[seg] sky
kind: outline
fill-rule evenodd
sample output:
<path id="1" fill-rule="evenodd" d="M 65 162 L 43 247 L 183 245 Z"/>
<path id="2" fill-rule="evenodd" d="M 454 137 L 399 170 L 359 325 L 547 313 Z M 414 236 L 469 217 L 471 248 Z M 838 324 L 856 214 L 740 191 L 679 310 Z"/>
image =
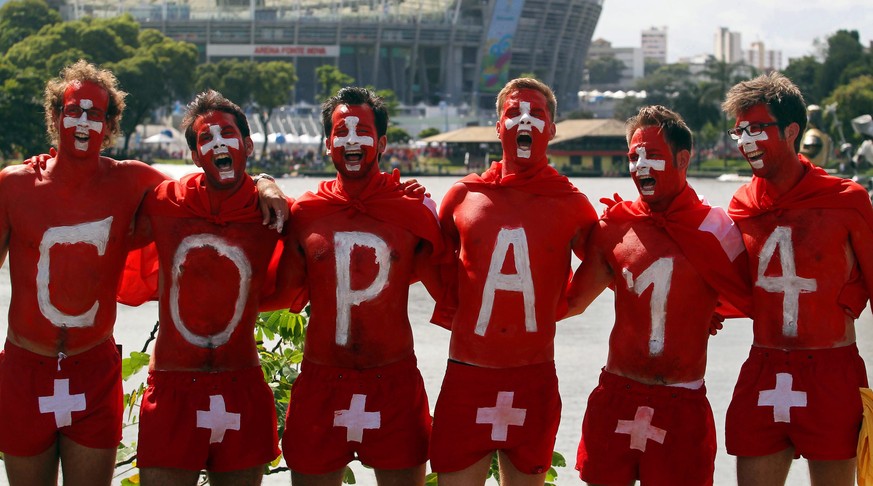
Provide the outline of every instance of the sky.
<path id="1" fill-rule="evenodd" d="M 653 27 L 668 26 L 668 62 L 675 62 L 681 57 L 690 57 L 700 54 L 713 54 L 714 36 L 719 27 L 727 27 L 730 31 L 741 32 L 743 49 L 748 49 L 752 42 L 763 41 L 767 50 L 782 50 L 783 66 L 787 65 L 789 59 L 815 53 L 813 43 L 816 37 L 823 41 L 839 29 L 858 30 L 863 45 L 868 46 L 873 38 L 873 0 L 754 0 L 750 1 L 724 0 L 603 0 L 603 8 L 592 39 L 602 38 L 611 42 L 614 47 L 640 47 L 640 31 Z"/>

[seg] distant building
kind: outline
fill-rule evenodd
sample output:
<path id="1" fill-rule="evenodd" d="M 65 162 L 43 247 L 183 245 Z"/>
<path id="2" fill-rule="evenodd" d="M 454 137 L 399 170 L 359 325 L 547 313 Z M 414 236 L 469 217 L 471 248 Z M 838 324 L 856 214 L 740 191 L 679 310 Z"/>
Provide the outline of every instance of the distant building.
<path id="1" fill-rule="evenodd" d="M 599 59 L 611 57 L 621 61 L 624 65 L 619 81 L 613 85 L 600 85 L 592 84 L 593 87 L 617 89 L 627 89 L 633 87 L 636 80 L 644 76 L 644 71 L 645 63 L 642 49 L 638 47 L 613 47 L 609 41 L 600 38 L 591 42 L 591 45 L 588 52 L 588 59 Z M 589 86 L 583 86 L 584 89 Z"/>
<path id="2" fill-rule="evenodd" d="M 727 27 L 722 27 L 715 33 L 714 40 L 714 56 L 717 61 L 721 61 L 727 63 L 739 63 L 744 61 L 743 50 L 741 44 L 741 33 L 729 31 Z"/>
<path id="3" fill-rule="evenodd" d="M 549 142 L 547 153 L 550 163 L 561 173 L 573 176 L 609 176 L 624 175 L 628 174 L 627 155 L 627 146 L 624 123 L 615 119 L 590 120 L 565 120 L 557 123 L 555 138 Z M 468 127 L 422 139 L 424 143 L 442 145 L 447 158 L 455 165 L 461 165 L 466 159 L 471 167 L 488 167 L 491 161 L 496 161 L 502 159 L 502 149 L 494 127 Z"/>
<path id="4" fill-rule="evenodd" d="M 644 59 L 654 61 L 663 64 L 667 64 L 667 35 L 668 27 L 664 26 L 660 28 L 654 27 L 641 31 L 641 45 Z"/>
<path id="5" fill-rule="evenodd" d="M 746 51 L 746 63 L 762 72 L 765 71 L 777 71 L 782 69 L 782 52 L 775 50 L 767 50 L 764 43 L 760 41 L 751 43 L 750 49 Z"/>
<path id="6" fill-rule="evenodd" d="M 234 57 L 261 61 L 282 60 L 294 62 L 299 80 L 289 102 L 314 102 L 318 87 L 315 69 L 329 63 L 355 78 L 355 83 L 393 90 L 406 105 L 447 103 L 453 105 L 469 104 L 473 108 L 493 108 L 495 95 L 508 79 L 531 72 L 554 89 L 560 106 L 573 106 L 582 81 L 585 58 L 604 0 L 173 0 L 169 1 L 117 0 L 64 0 L 59 10 L 65 19 L 114 17 L 128 12 L 145 28 L 154 28 L 173 39 L 195 43 L 202 62 Z"/>

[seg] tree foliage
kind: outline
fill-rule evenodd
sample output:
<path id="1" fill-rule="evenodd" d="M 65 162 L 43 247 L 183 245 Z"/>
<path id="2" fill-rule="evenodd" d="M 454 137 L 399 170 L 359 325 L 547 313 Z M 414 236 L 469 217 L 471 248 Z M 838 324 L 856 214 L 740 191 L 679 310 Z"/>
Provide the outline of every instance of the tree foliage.
<path id="1" fill-rule="evenodd" d="M 29 36 L 38 32 L 45 26 L 61 22 L 61 15 L 55 10 L 51 9 L 44 0 L 12 0 L 0 7 L 0 52 L 5 52 L 13 45 Z"/>
<path id="2" fill-rule="evenodd" d="M 620 80 L 622 71 L 625 69 L 624 63 L 612 56 L 606 56 L 601 58 L 594 58 L 586 61 L 586 65 L 589 75 L 589 82 L 596 85 L 601 84 L 612 84 L 616 83 Z"/>
<path id="3" fill-rule="evenodd" d="M 86 19 L 45 25 L 38 32 L 23 39 L 9 48 L 3 59 L 4 65 L 23 74 L 20 82 L 4 83 L 0 103 L 13 101 L 22 107 L 31 106 L 29 110 L 15 109 L 21 114 L 12 133 L 8 134 L 8 140 L 0 138 L 0 152 L 7 154 L 18 150 L 28 155 L 40 150 L 41 144 L 35 144 L 36 139 L 44 141 L 45 128 L 41 116 L 30 116 L 31 109 L 39 115 L 44 84 L 50 78 L 56 76 L 63 67 L 79 59 L 84 59 L 113 71 L 120 81 L 121 88 L 129 93 L 121 127 L 125 134 L 125 150 L 136 125 L 143 123 L 157 109 L 179 99 L 185 99 L 191 95 L 192 72 L 190 68 L 197 60 L 197 50 L 193 44 L 172 40 L 155 30 L 142 30 L 132 17 L 126 15 L 109 19 Z M 5 20 L 0 9 L 0 24 Z"/>
<path id="4" fill-rule="evenodd" d="M 318 81 L 318 93 L 316 98 L 319 103 L 322 103 L 332 96 L 342 88 L 353 84 L 355 79 L 339 70 L 335 65 L 326 64 L 316 68 L 316 77 Z"/>
<path id="5" fill-rule="evenodd" d="M 275 108 L 285 105 L 291 101 L 291 91 L 298 80 L 294 64 L 282 61 L 260 62 L 236 59 L 224 59 L 217 62 L 202 64 L 197 67 L 195 74 L 195 85 L 198 92 L 211 89 L 221 92 L 224 96 L 250 112 L 255 112 L 262 127 L 267 127 Z M 268 141 L 264 132 L 265 137 L 261 150 L 261 159 L 265 158 Z"/>

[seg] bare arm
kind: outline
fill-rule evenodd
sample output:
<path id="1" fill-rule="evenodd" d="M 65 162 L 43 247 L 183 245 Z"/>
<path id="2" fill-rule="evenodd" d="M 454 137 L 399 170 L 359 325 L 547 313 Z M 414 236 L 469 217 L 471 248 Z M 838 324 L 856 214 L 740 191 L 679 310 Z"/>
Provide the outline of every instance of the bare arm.
<path id="1" fill-rule="evenodd" d="M 276 182 L 265 177 L 261 177 L 256 180 L 256 185 L 259 195 L 259 205 L 263 218 L 263 225 L 269 224 L 271 228 L 275 228 L 277 232 L 281 233 L 290 214 L 289 207 L 289 201 Z"/>
<path id="2" fill-rule="evenodd" d="M 588 239 L 588 243 L 585 252 L 585 258 L 575 273 L 569 287 L 567 296 L 569 309 L 566 317 L 581 314 L 602 292 L 614 278 L 614 273 L 605 257 L 604 246 L 599 241 L 601 227 L 595 227 Z"/>

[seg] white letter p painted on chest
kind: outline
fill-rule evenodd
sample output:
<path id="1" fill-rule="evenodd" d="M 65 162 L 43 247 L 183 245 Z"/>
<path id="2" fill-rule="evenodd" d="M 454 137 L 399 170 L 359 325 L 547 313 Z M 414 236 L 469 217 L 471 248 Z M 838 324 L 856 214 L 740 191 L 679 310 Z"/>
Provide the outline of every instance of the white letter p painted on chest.
<path id="1" fill-rule="evenodd" d="M 336 345 L 345 346 L 348 342 L 351 308 L 375 297 L 387 286 L 390 267 L 390 251 L 388 245 L 379 237 L 370 233 L 358 232 L 337 232 L 334 236 L 337 284 L 336 291 L 337 312 L 336 329 Z M 351 289 L 351 274 L 352 252 L 354 246 L 373 248 L 375 255 L 375 262 L 378 268 L 378 272 L 372 283 L 366 288 L 355 290 Z"/>

